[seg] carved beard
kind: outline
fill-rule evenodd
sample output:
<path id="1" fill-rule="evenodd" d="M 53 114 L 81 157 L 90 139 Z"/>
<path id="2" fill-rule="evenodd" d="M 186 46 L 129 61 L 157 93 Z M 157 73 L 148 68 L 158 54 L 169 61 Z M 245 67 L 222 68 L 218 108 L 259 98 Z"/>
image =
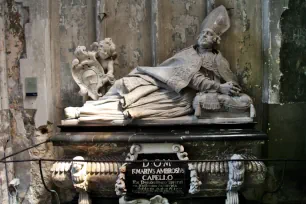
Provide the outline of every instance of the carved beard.
<path id="1" fill-rule="evenodd" d="M 208 49 L 212 49 L 213 47 L 214 42 L 212 41 L 210 41 L 204 37 L 199 37 L 202 39 L 198 40 L 198 44 L 200 48 Z"/>

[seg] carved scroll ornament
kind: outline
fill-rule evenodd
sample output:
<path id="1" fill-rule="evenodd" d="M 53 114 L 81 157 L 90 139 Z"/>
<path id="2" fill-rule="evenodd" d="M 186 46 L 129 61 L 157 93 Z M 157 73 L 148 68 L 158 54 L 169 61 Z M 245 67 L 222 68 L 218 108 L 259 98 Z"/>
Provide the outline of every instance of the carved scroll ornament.
<path id="1" fill-rule="evenodd" d="M 76 58 L 72 62 L 72 66 L 71 70 L 73 79 L 76 82 L 80 89 L 79 94 L 82 96 L 87 96 L 94 100 L 97 100 L 104 95 L 109 87 L 114 83 L 115 79 L 113 74 L 114 70 L 114 59 L 116 58 L 115 45 L 110 38 L 107 38 L 102 41 L 98 42 L 94 42 L 91 46 L 92 50 L 88 52 L 85 46 L 78 46 L 75 51 L 74 54 Z"/>
<path id="2" fill-rule="evenodd" d="M 98 190 L 90 184 L 90 177 L 94 175 L 97 176 L 106 188 L 111 188 L 111 184 L 108 179 L 107 175 L 112 175 L 112 181 L 116 183 L 116 195 L 124 195 L 126 191 L 125 180 L 126 164 L 114 162 L 80 162 L 75 161 L 71 162 L 58 162 L 54 163 L 51 169 L 52 175 L 52 179 L 55 185 L 61 188 L 76 188 L 79 193 L 79 203 L 90 203 L 87 192 Z M 190 185 L 190 190 L 199 190 L 199 183 L 197 179 L 199 176 L 205 185 L 211 175 L 217 175 L 221 177 L 224 175 L 228 175 L 227 196 L 226 202 L 229 204 L 238 203 L 239 201 L 238 193 L 241 189 L 242 184 L 246 181 L 245 188 L 248 188 L 249 185 L 260 185 L 264 183 L 266 175 L 267 169 L 264 163 L 260 161 L 257 161 L 257 158 L 251 155 L 243 155 L 235 155 L 231 157 L 232 160 L 239 159 L 245 159 L 250 160 L 254 159 L 254 161 L 228 161 L 230 162 L 220 161 L 209 162 L 211 161 L 196 162 L 192 163 L 192 166 L 188 166 L 191 170 L 195 169 L 197 174 L 190 172 L 192 185 Z M 147 203 L 155 203 L 155 201 L 161 201 L 161 203 L 167 203 L 167 199 L 160 196 L 148 200 L 146 199 L 140 199 L 128 201 L 122 196 L 119 202 L 123 204 L 126 203 L 134 203 L 137 201 Z M 181 145 L 170 145 L 168 152 L 176 153 L 181 160 L 187 160 L 188 156 Z M 135 144 L 130 150 L 127 160 L 131 161 L 137 158 L 139 153 L 142 153 L 142 145 Z M 75 157 L 74 160 L 83 160 L 83 157 Z M 87 168 L 85 172 L 85 167 Z"/>

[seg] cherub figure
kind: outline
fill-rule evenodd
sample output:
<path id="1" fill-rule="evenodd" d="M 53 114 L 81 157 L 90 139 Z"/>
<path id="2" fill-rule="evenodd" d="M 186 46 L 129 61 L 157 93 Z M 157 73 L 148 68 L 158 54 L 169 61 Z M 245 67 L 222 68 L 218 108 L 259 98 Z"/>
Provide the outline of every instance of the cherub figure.
<path id="1" fill-rule="evenodd" d="M 115 45 L 110 38 L 106 38 L 106 39 L 92 44 L 92 51 L 87 51 L 85 46 L 78 46 L 74 53 L 76 57 L 72 62 L 72 68 L 71 70 L 73 78 L 80 88 L 79 94 L 83 96 L 87 96 L 94 100 L 97 100 L 105 94 L 109 87 L 113 84 L 115 80 L 114 75 L 114 60 L 116 57 L 115 49 Z"/>
<path id="2" fill-rule="evenodd" d="M 115 82 L 114 73 L 114 62 L 117 57 L 117 55 L 116 50 L 115 52 L 116 47 L 111 38 L 105 38 L 105 39 L 99 42 L 95 42 L 91 45 L 91 49 L 95 51 L 96 52 L 96 56 L 100 64 L 102 65 L 103 69 L 107 76 L 110 83 L 112 84 Z"/>

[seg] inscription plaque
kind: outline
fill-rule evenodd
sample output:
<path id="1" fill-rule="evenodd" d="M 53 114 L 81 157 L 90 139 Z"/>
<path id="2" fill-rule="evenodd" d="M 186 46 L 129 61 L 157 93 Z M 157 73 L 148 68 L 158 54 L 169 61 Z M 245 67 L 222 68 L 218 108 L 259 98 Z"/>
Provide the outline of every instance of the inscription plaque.
<path id="1" fill-rule="evenodd" d="M 149 196 L 156 195 L 176 195 L 183 196 L 188 192 L 190 181 L 190 173 L 188 169 L 188 164 L 186 163 L 170 162 L 169 159 L 161 159 L 154 162 L 150 162 L 134 163 L 127 165 L 126 177 L 127 191 L 127 195 Z"/>

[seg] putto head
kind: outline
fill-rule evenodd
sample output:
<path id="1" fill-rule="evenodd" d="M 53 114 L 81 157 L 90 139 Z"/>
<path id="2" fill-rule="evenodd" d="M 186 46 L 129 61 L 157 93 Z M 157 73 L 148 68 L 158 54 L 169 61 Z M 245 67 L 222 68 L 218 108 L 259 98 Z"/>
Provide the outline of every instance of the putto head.
<path id="1" fill-rule="evenodd" d="M 96 51 L 98 55 L 98 57 L 103 58 L 101 59 L 106 59 L 110 57 L 114 57 L 116 56 L 116 52 L 115 51 L 116 47 L 111 38 L 105 38 L 105 39 L 99 42 L 96 42 L 91 45 L 92 50 Z"/>

